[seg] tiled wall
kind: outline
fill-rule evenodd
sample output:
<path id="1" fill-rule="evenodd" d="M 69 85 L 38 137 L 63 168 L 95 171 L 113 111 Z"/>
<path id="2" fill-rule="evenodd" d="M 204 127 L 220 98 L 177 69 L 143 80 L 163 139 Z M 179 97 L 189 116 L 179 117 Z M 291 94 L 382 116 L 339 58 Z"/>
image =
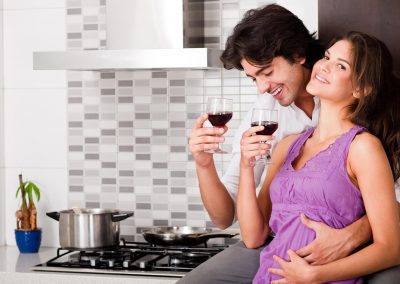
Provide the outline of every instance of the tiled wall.
<path id="1" fill-rule="evenodd" d="M 212 226 L 201 200 L 198 189 L 194 163 L 188 149 L 188 135 L 195 119 L 204 111 L 204 104 L 209 96 L 222 96 L 234 99 L 234 117 L 229 124 L 230 129 L 225 145 L 229 150 L 234 130 L 239 124 L 240 120 L 255 98 L 256 90 L 250 80 L 237 71 L 208 70 L 156 71 L 110 72 L 68 72 L 68 134 L 69 206 L 113 208 L 135 211 L 135 216 L 121 223 L 122 236 L 135 236 L 140 241 L 140 228 L 147 226 L 185 225 L 198 226 Z M 80 49 L 102 49 L 106 48 L 105 20 L 106 0 L 86 1 L 67 0 L 67 46 L 69 50 Z M 244 11 L 273 1 L 226 0 L 216 1 L 205 1 L 205 42 L 207 47 L 223 48 L 224 43 L 232 28 L 241 17 Z M 229 161 L 230 155 L 216 155 L 217 169 L 221 174 Z"/>

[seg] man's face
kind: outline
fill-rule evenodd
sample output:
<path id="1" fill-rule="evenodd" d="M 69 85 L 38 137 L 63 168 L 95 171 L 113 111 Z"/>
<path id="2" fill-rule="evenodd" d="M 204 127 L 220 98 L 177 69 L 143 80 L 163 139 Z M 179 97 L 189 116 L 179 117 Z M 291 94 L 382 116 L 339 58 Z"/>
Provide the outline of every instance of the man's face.
<path id="1" fill-rule="evenodd" d="M 291 104 L 306 93 L 305 86 L 309 79 L 309 70 L 303 67 L 304 59 L 291 65 L 286 59 L 280 56 L 274 58 L 270 64 L 266 66 L 259 66 L 250 63 L 245 59 L 241 59 L 241 64 L 247 76 L 255 82 L 260 94 L 269 93 L 283 106 L 287 106 Z"/>

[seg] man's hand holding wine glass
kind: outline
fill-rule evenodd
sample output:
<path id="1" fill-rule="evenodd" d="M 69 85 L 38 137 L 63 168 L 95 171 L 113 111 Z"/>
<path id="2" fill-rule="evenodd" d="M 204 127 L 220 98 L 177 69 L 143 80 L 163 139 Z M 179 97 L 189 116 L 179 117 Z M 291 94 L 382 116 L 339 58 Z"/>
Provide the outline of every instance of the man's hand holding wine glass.
<path id="1" fill-rule="evenodd" d="M 233 103 L 231 99 L 218 98 L 210 97 L 207 102 L 207 106 L 206 113 L 199 117 L 196 121 L 194 126 L 191 131 L 189 139 L 189 148 L 196 162 L 200 166 L 207 167 L 212 161 L 212 153 L 226 153 L 219 146 L 219 144 L 224 142 L 224 135 L 228 129 L 226 123 L 232 118 L 233 110 Z M 204 125 L 208 120 L 214 127 L 204 127 Z"/>
<path id="2" fill-rule="evenodd" d="M 252 113 L 251 128 L 244 132 L 242 136 L 241 145 L 241 152 L 242 162 L 245 166 L 249 166 L 253 167 L 255 163 L 270 164 L 270 157 L 269 153 L 272 146 L 269 142 L 275 138 L 271 135 L 278 129 L 278 115 L 277 110 L 265 109 L 254 109 Z"/>

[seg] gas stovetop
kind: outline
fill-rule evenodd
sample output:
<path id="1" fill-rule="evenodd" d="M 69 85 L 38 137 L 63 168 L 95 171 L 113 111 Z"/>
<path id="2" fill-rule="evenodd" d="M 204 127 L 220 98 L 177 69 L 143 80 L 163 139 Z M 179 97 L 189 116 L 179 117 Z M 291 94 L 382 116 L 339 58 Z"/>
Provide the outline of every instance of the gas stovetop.
<path id="1" fill-rule="evenodd" d="M 207 245 L 207 243 L 194 247 L 156 246 L 148 243 L 136 242 L 127 242 L 122 240 L 120 245 L 112 249 L 83 251 L 84 250 L 68 250 L 60 248 L 57 251 L 57 256 L 51 259 L 45 263 L 34 266 L 31 270 L 38 271 L 69 272 L 82 273 L 108 274 L 129 275 L 164 276 L 175 277 L 182 277 L 203 262 L 207 260 L 227 247 L 227 245 Z"/>

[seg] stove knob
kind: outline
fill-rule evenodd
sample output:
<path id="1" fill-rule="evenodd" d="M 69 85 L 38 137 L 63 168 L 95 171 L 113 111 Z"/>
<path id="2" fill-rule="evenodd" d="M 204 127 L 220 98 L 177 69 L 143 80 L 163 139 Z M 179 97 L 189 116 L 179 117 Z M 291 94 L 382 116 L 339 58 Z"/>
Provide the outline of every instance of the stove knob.
<path id="1" fill-rule="evenodd" d="M 98 263 L 98 260 L 96 259 L 90 259 L 90 264 L 92 267 L 96 267 Z"/>
<path id="2" fill-rule="evenodd" d="M 140 261 L 139 264 L 139 268 L 141 269 L 145 269 L 147 265 L 146 262 L 147 261 Z"/>
<path id="3" fill-rule="evenodd" d="M 108 267 L 110 267 L 110 268 L 114 267 L 114 260 L 112 259 L 110 260 L 108 260 Z"/>
<path id="4" fill-rule="evenodd" d="M 124 260 L 123 263 L 123 267 L 125 268 L 129 268 L 131 263 L 131 261 L 129 260 Z"/>

